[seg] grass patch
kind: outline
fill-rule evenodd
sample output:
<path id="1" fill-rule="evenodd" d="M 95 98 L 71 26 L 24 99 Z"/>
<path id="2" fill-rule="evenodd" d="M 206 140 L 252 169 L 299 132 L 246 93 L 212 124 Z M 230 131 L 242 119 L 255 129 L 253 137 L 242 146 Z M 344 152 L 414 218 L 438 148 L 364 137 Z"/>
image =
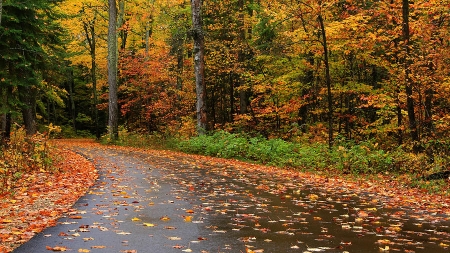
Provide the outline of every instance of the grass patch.
<path id="1" fill-rule="evenodd" d="M 381 149 L 379 145 L 373 141 L 355 142 L 337 138 L 333 148 L 329 149 L 326 143 L 298 143 L 288 142 L 281 139 L 267 139 L 261 136 L 251 136 L 244 134 L 229 133 L 225 131 L 218 131 L 184 140 L 169 137 L 158 134 L 148 135 L 129 132 L 123 129 L 119 133 L 120 139 L 113 144 L 119 145 L 146 148 L 175 150 L 182 152 L 224 158 L 230 158 L 280 167 L 288 167 L 308 171 L 325 172 L 331 175 L 338 173 L 360 177 L 380 174 L 387 174 L 408 179 L 403 182 L 411 187 L 424 189 L 432 193 L 445 192 L 448 188 L 448 179 L 432 180 L 427 180 L 425 176 L 445 170 L 450 164 L 448 157 L 442 153 L 438 153 L 431 159 L 426 153 L 418 153 L 406 152 L 401 147 L 388 151 Z"/>

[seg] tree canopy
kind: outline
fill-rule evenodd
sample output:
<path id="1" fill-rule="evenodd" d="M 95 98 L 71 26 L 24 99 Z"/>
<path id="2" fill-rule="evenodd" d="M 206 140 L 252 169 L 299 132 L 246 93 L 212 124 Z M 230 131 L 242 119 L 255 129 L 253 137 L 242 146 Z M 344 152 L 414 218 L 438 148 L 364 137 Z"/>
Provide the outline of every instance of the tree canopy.
<path id="1" fill-rule="evenodd" d="M 178 137 L 188 137 L 196 134 L 199 111 L 195 105 L 203 95 L 202 128 L 212 130 L 220 129 L 294 141 L 327 142 L 331 145 L 336 137 L 357 141 L 372 139 L 388 148 L 403 145 L 422 152 L 430 142 L 443 141 L 448 137 L 450 121 L 448 86 L 449 10 L 447 1 L 338 1 L 334 0 L 270 1 L 239 0 L 211 1 L 155 0 L 109 1 L 118 11 L 112 14 L 117 24 L 109 28 L 109 33 L 116 32 L 115 37 L 108 37 L 108 2 L 98 0 L 82 0 L 48 1 L 41 0 L 20 2 L 3 1 L 0 44 L 1 56 L 2 112 L 4 121 L 27 125 L 31 135 L 34 127 L 52 123 L 63 126 L 70 131 L 106 132 L 108 97 L 114 91 L 107 84 L 108 40 L 117 42 L 116 56 L 111 55 L 110 60 L 117 58 L 117 88 L 118 124 L 127 130 L 148 133 L 157 132 Z M 199 37 L 204 41 L 204 57 L 203 84 L 199 86 L 195 72 Z M 197 7 L 201 9 L 201 31 L 195 18 Z M 196 94 L 196 87 L 204 87 L 204 93 Z"/>

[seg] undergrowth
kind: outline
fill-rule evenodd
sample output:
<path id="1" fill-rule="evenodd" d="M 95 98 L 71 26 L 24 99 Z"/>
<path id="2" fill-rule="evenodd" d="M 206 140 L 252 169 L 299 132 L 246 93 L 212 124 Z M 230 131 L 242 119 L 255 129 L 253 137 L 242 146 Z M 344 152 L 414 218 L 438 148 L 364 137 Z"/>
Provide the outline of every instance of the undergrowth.
<path id="1" fill-rule="evenodd" d="M 446 154 L 449 145 L 441 144 L 440 150 L 435 151 L 431 160 L 429 154 L 408 152 L 402 147 L 387 151 L 382 149 L 378 144 L 370 140 L 356 143 L 338 137 L 333 148 L 329 149 L 327 143 L 295 143 L 277 139 L 267 139 L 261 136 L 251 136 L 244 134 L 236 134 L 223 131 L 218 131 L 208 134 L 181 140 L 159 135 L 145 135 L 127 132 L 123 129 L 120 134 L 120 139 L 115 144 L 128 146 L 162 148 L 180 151 L 193 154 L 197 154 L 225 158 L 232 158 L 280 167 L 287 167 L 318 172 L 325 171 L 333 173 L 349 174 L 358 176 L 382 174 L 401 175 L 407 174 L 409 179 L 405 183 L 412 187 L 422 188 L 431 192 L 445 191 L 448 186 L 447 178 L 431 181 L 426 179 L 427 175 L 446 170 L 450 164 L 449 158 Z"/>
<path id="2" fill-rule="evenodd" d="M 50 133 L 59 129 L 50 125 L 46 133 L 39 133 L 32 136 L 26 136 L 24 128 L 19 128 L 12 133 L 8 142 L 2 144 L 0 151 L 0 193 L 2 194 L 10 192 L 11 194 L 15 187 L 20 186 L 18 182 L 23 178 L 24 174 L 32 174 L 36 172 L 50 172 L 55 169 L 51 166 L 56 158 L 54 153 L 52 153 L 52 148 L 48 143 Z"/>

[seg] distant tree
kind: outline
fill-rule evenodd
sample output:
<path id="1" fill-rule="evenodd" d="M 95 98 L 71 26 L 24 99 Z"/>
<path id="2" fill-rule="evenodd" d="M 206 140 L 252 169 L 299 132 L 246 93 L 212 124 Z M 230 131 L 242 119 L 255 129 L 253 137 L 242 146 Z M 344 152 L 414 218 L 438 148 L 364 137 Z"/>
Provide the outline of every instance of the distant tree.
<path id="1" fill-rule="evenodd" d="M 119 115 L 118 98 L 117 92 L 118 88 L 117 83 L 117 32 L 117 8 L 115 0 L 108 0 L 109 6 L 109 11 L 108 40 L 108 73 L 109 95 L 109 103 L 108 134 L 112 141 L 118 139 L 118 119 Z"/>
<path id="2" fill-rule="evenodd" d="M 194 49 L 194 63 L 196 86 L 196 90 L 197 104 L 196 109 L 198 134 L 204 134 L 207 127 L 207 119 L 206 96 L 206 89 L 204 73 L 205 73 L 204 54 L 204 37 L 202 17 L 202 0 L 191 0 L 192 15 L 193 27 Z"/>

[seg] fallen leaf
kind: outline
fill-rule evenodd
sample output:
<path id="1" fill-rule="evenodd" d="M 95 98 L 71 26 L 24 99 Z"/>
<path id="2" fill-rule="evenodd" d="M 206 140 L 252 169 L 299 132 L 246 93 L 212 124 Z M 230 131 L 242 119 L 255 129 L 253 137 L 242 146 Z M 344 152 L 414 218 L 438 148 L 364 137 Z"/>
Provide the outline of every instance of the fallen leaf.
<path id="1" fill-rule="evenodd" d="M 103 249 L 107 247 L 103 245 L 99 245 L 97 246 L 91 246 L 92 249 Z"/>
<path id="2" fill-rule="evenodd" d="M 54 247 L 46 246 L 46 249 L 52 251 L 67 251 L 67 248 L 66 247 L 56 246 Z"/>

